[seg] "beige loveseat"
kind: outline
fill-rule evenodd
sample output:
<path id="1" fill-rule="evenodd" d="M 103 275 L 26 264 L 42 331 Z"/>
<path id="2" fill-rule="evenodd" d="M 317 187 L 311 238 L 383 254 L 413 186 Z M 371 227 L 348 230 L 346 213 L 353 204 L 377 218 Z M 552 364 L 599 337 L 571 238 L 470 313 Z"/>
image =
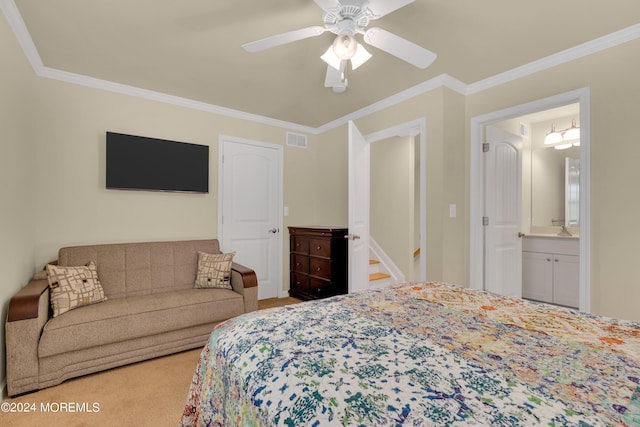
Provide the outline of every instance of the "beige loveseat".
<path id="1" fill-rule="evenodd" d="M 257 309 L 257 279 L 253 270 L 234 263 L 231 272 L 231 289 L 194 289 L 198 260 L 198 252 L 220 253 L 218 240 L 185 241 L 115 244 L 70 247 L 59 249 L 58 266 L 85 266 L 91 261 L 97 266 L 98 277 L 108 300 L 73 309 L 56 317 L 51 316 L 50 295 L 47 278 L 32 280 L 10 300 L 6 325 L 7 390 L 10 396 L 59 384 L 67 379 L 167 354 L 203 346 L 215 325 L 230 318 Z"/>

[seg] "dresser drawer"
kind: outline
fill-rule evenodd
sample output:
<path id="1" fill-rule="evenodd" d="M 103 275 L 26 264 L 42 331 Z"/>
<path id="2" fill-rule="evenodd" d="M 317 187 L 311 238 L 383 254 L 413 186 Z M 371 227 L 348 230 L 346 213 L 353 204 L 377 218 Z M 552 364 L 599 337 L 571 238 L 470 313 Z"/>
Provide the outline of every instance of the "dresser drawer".
<path id="1" fill-rule="evenodd" d="M 290 284 L 291 289 L 298 292 L 308 293 L 309 287 L 309 276 L 304 274 L 295 273 L 291 273 Z"/>
<path id="2" fill-rule="evenodd" d="M 309 255 L 316 256 L 326 258 L 331 258 L 331 240 L 327 239 L 315 239 L 311 238 L 309 241 Z"/>
<path id="3" fill-rule="evenodd" d="M 309 275 L 326 279 L 331 279 L 331 261 L 317 258 L 309 258 Z"/>
<path id="4" fill-rule="evenodd" d="M 309 294 L 319 298 L 331 296 L 335 295 L 338 293 L 332 283 L 332 282 L 311 277 L 309 281 Z"/>
<path id="5" fill-rule="evenodd" d="M 290 243 L 290 251 L 303 254 L 309 254 L 309 244 L 308 237 L 304 236 L 300 236 L 292 235 Z"/>
<path id="6" fill-rule="evenodd" d="M 304 255 L 296 254 L 291 254 L 291 258 L 290 267 L 291 271 L 305 274 L 309 274 L 309 260 L 308 256 Z"/>

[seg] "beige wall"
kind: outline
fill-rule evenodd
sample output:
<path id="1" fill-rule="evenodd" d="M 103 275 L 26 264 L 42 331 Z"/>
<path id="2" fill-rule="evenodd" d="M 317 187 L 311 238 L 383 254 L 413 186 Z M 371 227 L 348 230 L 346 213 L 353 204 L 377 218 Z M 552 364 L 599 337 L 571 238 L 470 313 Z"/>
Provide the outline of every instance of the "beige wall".
<path id="1" fill-rule="evenodd" d="M 466 150 L 464 117 L 465 101 L 463 96 L 448 89 L 439 88 L 358 120 L 356 124 L 364 135 L 424 117 L 426 124 L 427 231 L 426 229 L 427 243 L 426 254 L 420 254 L 427 257 L 427 279 L 445 281 L 464 285 L 468 284 L 468 220 L 465 216 L 466 207 L 465 190 L 468 178 L 465 169 L 465 156 Z M 449 204 L 455 204 L 458 213 L 456 218 L 449 218 Z"/>
<path id="2" fill-rule="evenodd" d="M 32 70 L 18 46 L 4 19 L 4 15 L 0 14 L 0 100 L 0 278 L 0 296 L 2 327 L 0 331 L 0 383 L 5 377 L 4 322 L 10 297 L 26 283 L 26 279 L 33 273 L 35 250 L 34 214 L 36 197 L 35 172 L 33 154 L 34 146 L 32 137 L 34 128 L 31 112 L 33 97 L 31 86 L 34 79 Z"/>
<path id="3" fill-rule="evenodd" d="M 251 140 L 283 145 L 286 133 L 284 129 L 218 116 L 203 112 L 46 79 L 39 79 L 36 86 L 37 100 L 34 162 L 37 166 L 36 231 L 37 238 L 36 267 L 56 258 L 60 246 L 104 242 L 123 242 L 217 237 L 217 187 L 219 134 Z M 111 131 L 209 145 L 210 149 L 210 193 L 194 194 L 109 190 L 105 189 L 105 131 Z M 285 223 L 309 222 L 315 211 L 316 137 L 310 136 L 307 150 L 284 146 L 284 203 L 291 209 Z"/>
<path id="4" fill-rule="evenodd" d="M 637 220 L 640 204 L 636 189 L 639 179 L 637 163 L 640 153 L 636 123 L 639 109 L 640 89 L 637 77 L 640 73 L 640 39 L 624 44 L 467 97 L 467 124 L 472 117 L 572 90 L 585 87 L 590 87 L 591 121 L 591 293 L 592 311 L 599 314 L 636 320 L 640 320 L 640 310 L 637 303 L 640 299 L 640 286 L 637 279 L 640 275 L 640 264 L 636 261 L 637 247 L 640 237 L 640 227 Z"/>

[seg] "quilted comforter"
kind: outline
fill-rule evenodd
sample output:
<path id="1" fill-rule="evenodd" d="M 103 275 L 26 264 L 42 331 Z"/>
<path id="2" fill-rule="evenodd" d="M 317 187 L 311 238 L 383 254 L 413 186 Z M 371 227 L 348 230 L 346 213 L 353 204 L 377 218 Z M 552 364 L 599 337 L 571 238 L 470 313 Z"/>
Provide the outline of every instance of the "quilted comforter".
<path id="1" fill-rule="evenodd" d="M 438 283 L 408 284 L 242 315 L 216 327 L 202 353 L 192 383 L 180 425 L 248 426 L 459 426 L 466 425 L 485 426 L 601 426 L 605 425 L 640 426 L 640 324 L 617 320 Z"/>

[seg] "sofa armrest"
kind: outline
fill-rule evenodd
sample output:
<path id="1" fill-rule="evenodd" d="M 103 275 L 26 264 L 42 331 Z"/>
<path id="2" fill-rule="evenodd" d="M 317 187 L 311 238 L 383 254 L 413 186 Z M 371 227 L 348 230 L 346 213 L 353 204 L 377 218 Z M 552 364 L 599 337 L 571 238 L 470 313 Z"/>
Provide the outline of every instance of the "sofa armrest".
<path id="1" fill-rule="evenodd" d="M 257 310 L 258 292 L 258 284 L 257 277 L 254 270 L 234 262 L 232 263 L 231 276 L 231 284 L 234 291 L 243 295 L 244 300 L 245 312 L 249 312 Z"/>
<path id="2" fill-rule="evenodd" d="M 10 301 L 8 309 L 8 316 L 6 320 L 10 322 L 29 319 L 38 317 L 39 300 L 42 295 L 48 288 L 48 282 L 46 278 L 42 280 L 32 280 L 15 294 Z"/>
<path id="3" fill-rule="evenodd" d="M 48 281 L 44 280 L 33 280 L 15 294 L 10 301 L 5 326 L 7 391 L 10 396 L 38 389 L 39 373 L 38 345 L 43 328 L 49 319 L 50 307 Z"/>

